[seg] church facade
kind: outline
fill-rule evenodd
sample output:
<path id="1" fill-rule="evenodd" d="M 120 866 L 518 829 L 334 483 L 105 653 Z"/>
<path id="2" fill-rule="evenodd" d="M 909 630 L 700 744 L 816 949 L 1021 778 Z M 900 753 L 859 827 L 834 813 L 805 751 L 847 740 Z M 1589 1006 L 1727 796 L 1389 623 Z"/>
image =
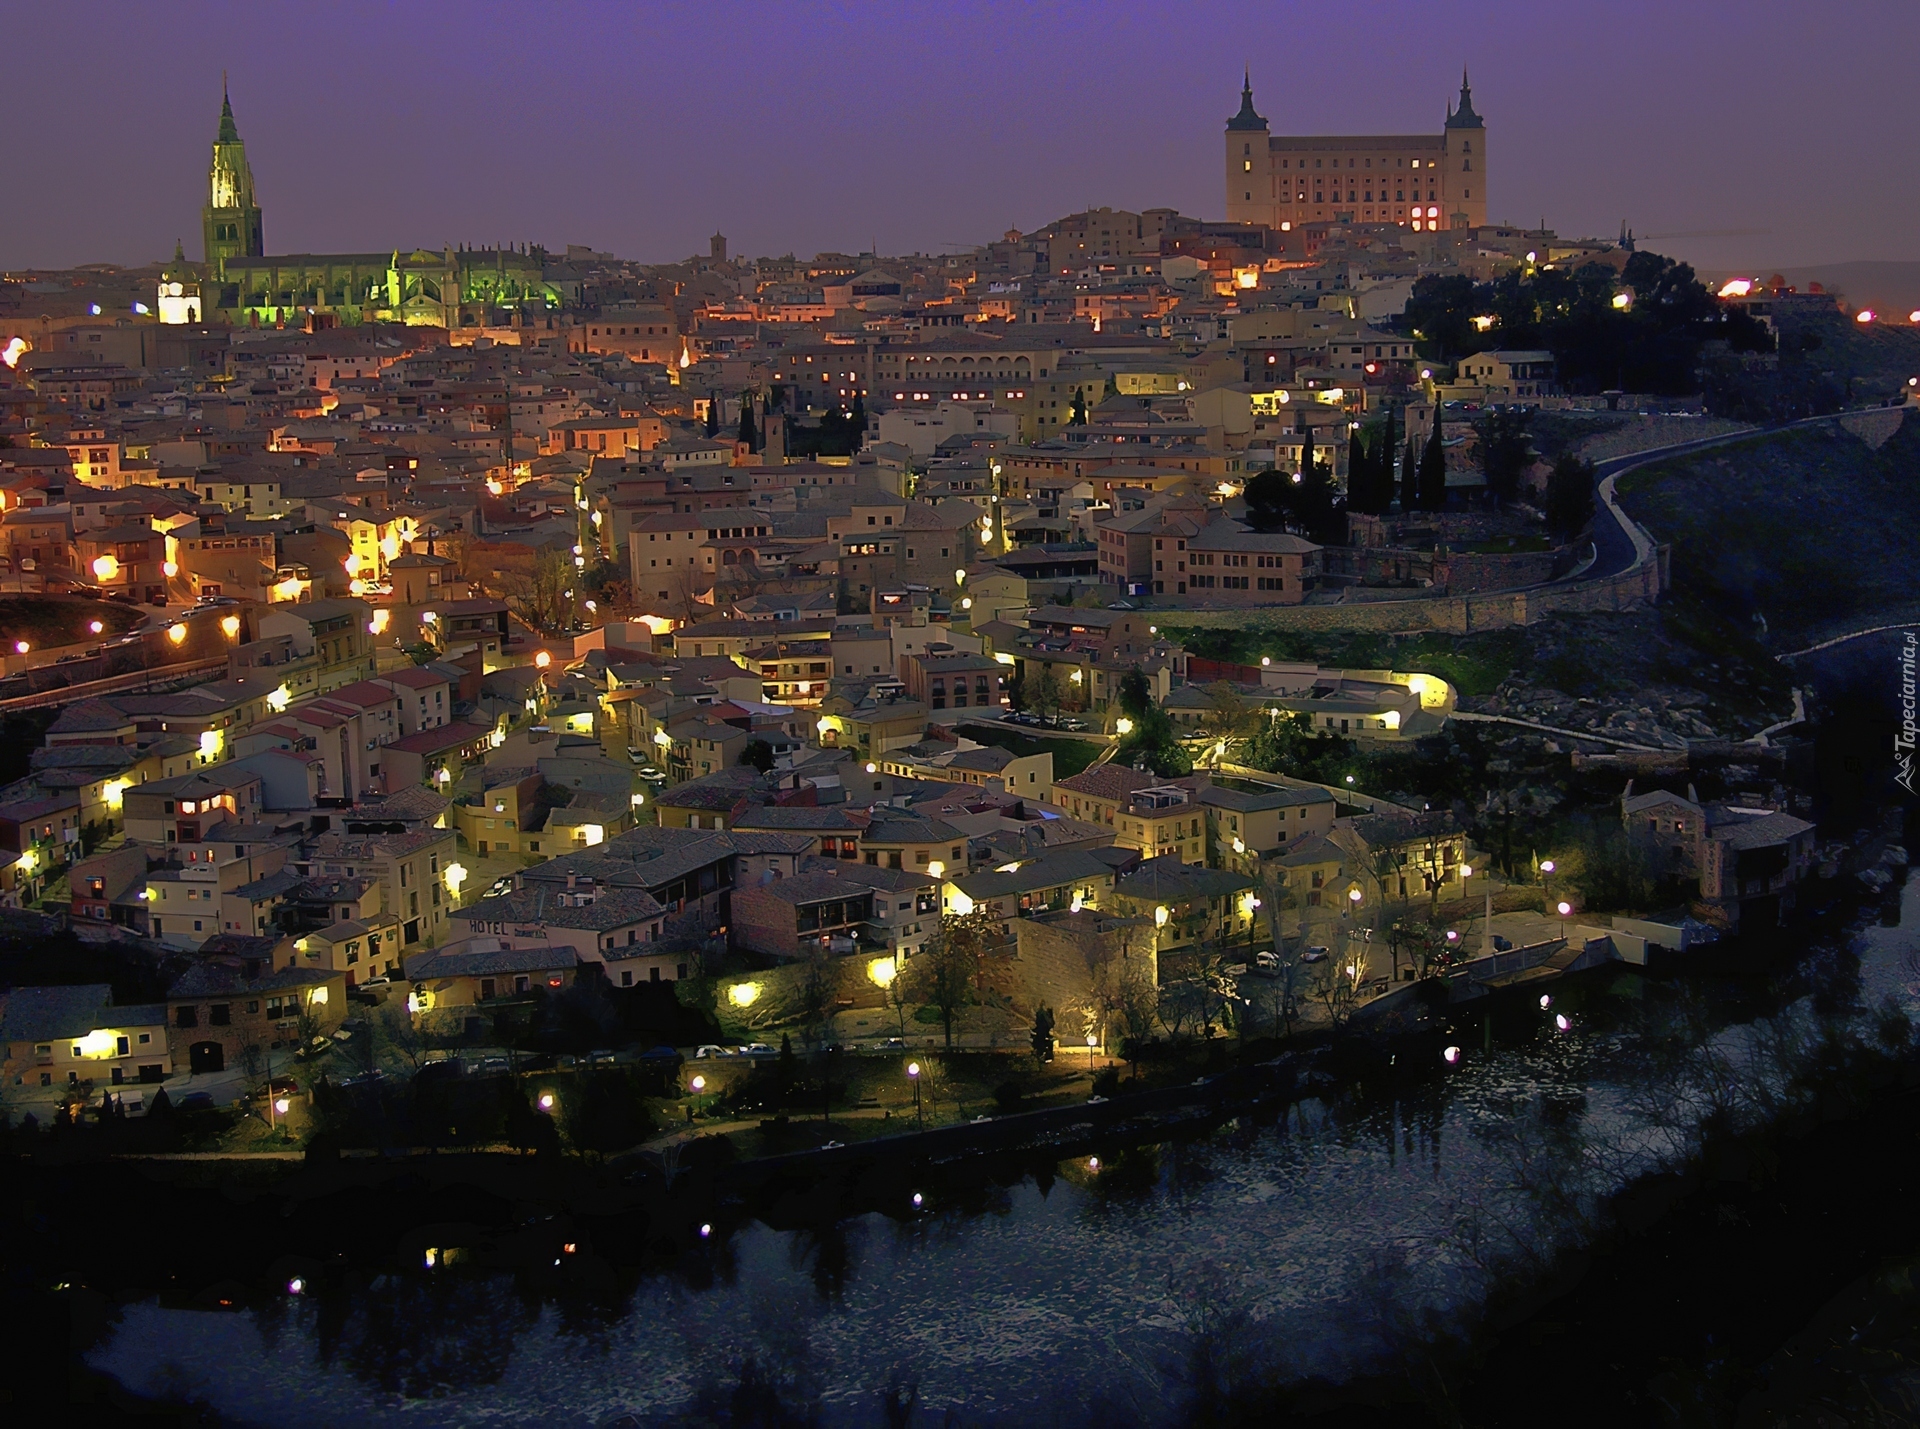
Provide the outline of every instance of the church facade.
<path id="1" fill-rule="evenodd" d="M 1481 227 L 1487 222 L 1487 133 L 1485 123 L 1473 108 L 1469 81 L 1464 73 L 1458 105 L 1449 105 L 1443 129 L 1438 135 L 1278 136 L 1269 133 L 1268 121 L 1254 110 L 1250 76 L 1243 88 L 1240 111 L 1225 123 L 1226 210 L 1229 221 L 1265 225 L 1282 232 L 1309 223 L 1392 223 L 1420 231 Z"/>
<path id="2" fill-rule="evenodd" d="M 209 322 L 240 326 L 306 325 L 312 316 L 337 325 L 390 322 L 458 328 L 509 325 L 560 307 L 563 292 L 544 278 L 547 254 L 540 247 L 390 251 L 366 253 L 267 255 L 263 222 L 250 164 L 225 92 L 210 165 L 207 200 L 203 208 L 203 263 L 195 268 L 178 255 L 162 274 L 159 313 L 166 323 Z"/>

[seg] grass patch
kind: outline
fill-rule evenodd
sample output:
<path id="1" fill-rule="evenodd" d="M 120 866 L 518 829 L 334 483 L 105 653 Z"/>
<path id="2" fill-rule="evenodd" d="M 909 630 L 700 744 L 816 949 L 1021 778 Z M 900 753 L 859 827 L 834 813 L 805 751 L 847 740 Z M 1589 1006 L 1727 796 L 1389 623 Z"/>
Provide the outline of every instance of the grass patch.
<path id="1" fill-rule="evenodd" d="M 1791 674 L 1775 660 L 1752 623 L 1729 617 L 1698 595 L 1683 591 L 1653 610 L 1613 613 L 1558 614 L 1526 627 L 1455 636 L 1437 633 L 1398 635 L 1245 631 L 1198 629 L 1176 633 L 1191 655 L 1255 665 L 1262 656 L 1346 668 L 1384 668 L 1446 677 L 1466 699 L 1490 695 L 1508 680 L 1555 690 L 1575 698 L 1608 699 L 1655 687 L 1697 692 L 1699 706 L 1718 715 L 1716 722 L 1730 729 L 1777 718 L 1791 703 Z"/>
<path id="2" fill-rule="evenodd" d="M 1003 748 L 1016 755 L 1023 756 L 1052 752 L 1056 781 L 1080 773 L 1100 755 L 1103 746 L 1088 740 L 1052 738 L 1038 738 L 1017 730 L 992 728 L 984 724 L 969 724 L 964 732 L 965 737 L 981 744 Z"/>
<path id="3" fill-rule="evenodd" d="M 6 630 L 9 640 L 27 639 L 36 649 L 89 642 L 98 642 L 130 630 L 145 617 L 141 610 L 111 601 L 29 595 L 0 595 L 0 629 Z M 104 631 L 96 634 L 89 627 L 95 619 L 103 623 Z"/>
<path id="4" fill-rule="evenodd" d="M 1448 679 L 1464 695 L 1490 694 L 1525 656 L 1526 636 L 1522 630 L 1496 631 L 1460 637 L 1431 632 L 1401 635 L 1372 633 L 1249 631 L 1211 628 L 1181 629 L 1163 623 L 1161 631 L 1178 639 L 1193 656 L 1257 666 L 1263 656 L 1277 661 L 1312 662 L 1333 668 L 1374 669 L 1429 673 Z"/>

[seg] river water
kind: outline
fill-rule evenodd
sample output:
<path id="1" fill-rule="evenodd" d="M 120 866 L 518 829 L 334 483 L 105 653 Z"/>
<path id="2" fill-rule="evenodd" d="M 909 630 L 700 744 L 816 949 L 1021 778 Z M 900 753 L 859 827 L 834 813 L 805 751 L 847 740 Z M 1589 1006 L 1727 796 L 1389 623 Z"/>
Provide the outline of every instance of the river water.
<path id="1" fill-rule="evenodd" d="M 1297 1106 L 1271 1125 L 1227 1125 L 1200 1141 L 1115 1155 L 1099 1169 L 1067 1164 L 1044 1190 L 1030 1179 L 983 1205 L 944 1208 L 934 1187 L 918 1220 L 863 1215 L 822 1236 L 749 1227 L 713 1249 L 718 1273 L 704 1289 L 665 1276 L 644 1280 L 624 1304 L 597 1315 L 563 1303 L 528 1306 L 503 1278 L 391 1275 L 355 1288 L 329 1357 L 320 1355 L 319 1306 L 296 1298 L 264 1317 L 132 1305 L 91 1361 L 137 1391 L 195 1395 L 234 1421 L 298 1425 L 599 1424 L 623 1412 L 668 1423 L 707 1382 L 731 1383 L 748 1356 L 794 1397 L 817 1397 L 828 1424 L 880 1424 L 879 1394 L 894 1373 L 918 1383 L 922 1404 L 973 1423 L 1165 1421 L 1177 1412 L 1196 1335 L 1220 1356 L 1280 1378 L 1365 1369 L 1390 1328 L 1424 1307 L 1445 1310 L 1479 1294 L 1488 1262 L 1547 1245 L 1564 1219 L 1543 1219 L 1542 1206 L 1578 1207 L 1651 1166 L 1674 1145 L 1673 1092 L 1712 1082 L 1687 1055 L 1713 1046 L 1744 1079 L 1772 1075 L 1749 1044 L 1756 1023 L 1786 1024 L 1833 1000 L 1871 1007 L 1888 994 L 1920 1009 L 1920 983 L 1907 965 L 1920 905 L 1919 879 L 1904 892 L 1900 923 L 1843 933 L 1792 970 L 1759 977 L 1650 980 L 1623 970 L 1555 991 L 1552 1009 L 1510 1008 L 1490 1026 L 1461 1024 L 1462 1060 Z"/>

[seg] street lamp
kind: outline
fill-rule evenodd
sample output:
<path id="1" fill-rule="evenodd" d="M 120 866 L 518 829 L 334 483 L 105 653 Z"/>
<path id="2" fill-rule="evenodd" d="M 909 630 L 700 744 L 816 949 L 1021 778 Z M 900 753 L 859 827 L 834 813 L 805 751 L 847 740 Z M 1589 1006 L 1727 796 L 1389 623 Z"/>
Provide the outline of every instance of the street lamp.
<path id="1" fill-rule="evenodd" d="M 924 1125 L 922 1108 L 920 1079 L 921 1068 L 919 1063 L 915 1061 L 908 1064 L 907 1073 L 913 1085 L 915 1098 L 917 1128 L 923 1129 Z"/>

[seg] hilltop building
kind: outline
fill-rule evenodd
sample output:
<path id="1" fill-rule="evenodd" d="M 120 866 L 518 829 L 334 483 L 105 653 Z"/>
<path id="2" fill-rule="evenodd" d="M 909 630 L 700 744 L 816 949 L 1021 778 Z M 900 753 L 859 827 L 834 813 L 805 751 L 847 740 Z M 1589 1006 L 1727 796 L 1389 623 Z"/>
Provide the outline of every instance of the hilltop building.
<path id="1" fill-rule="evenodd" d="M 1225 179 L 1228 220 L 1285 231 L 1310 223 L 1395 223 L 1417 231 L 1479 228 L 1487 223 L 1487 135 L 1485 123 L 1472 106 L 1470 84 L 1464 71 L 1458 105 L 1450 105 L 1439 135 L 1279 136 L 1268 134 L 1268 120 L 1254 110 L 1249 74 L 1243 86 L 1241 108 L 1225 125 Z"/>

